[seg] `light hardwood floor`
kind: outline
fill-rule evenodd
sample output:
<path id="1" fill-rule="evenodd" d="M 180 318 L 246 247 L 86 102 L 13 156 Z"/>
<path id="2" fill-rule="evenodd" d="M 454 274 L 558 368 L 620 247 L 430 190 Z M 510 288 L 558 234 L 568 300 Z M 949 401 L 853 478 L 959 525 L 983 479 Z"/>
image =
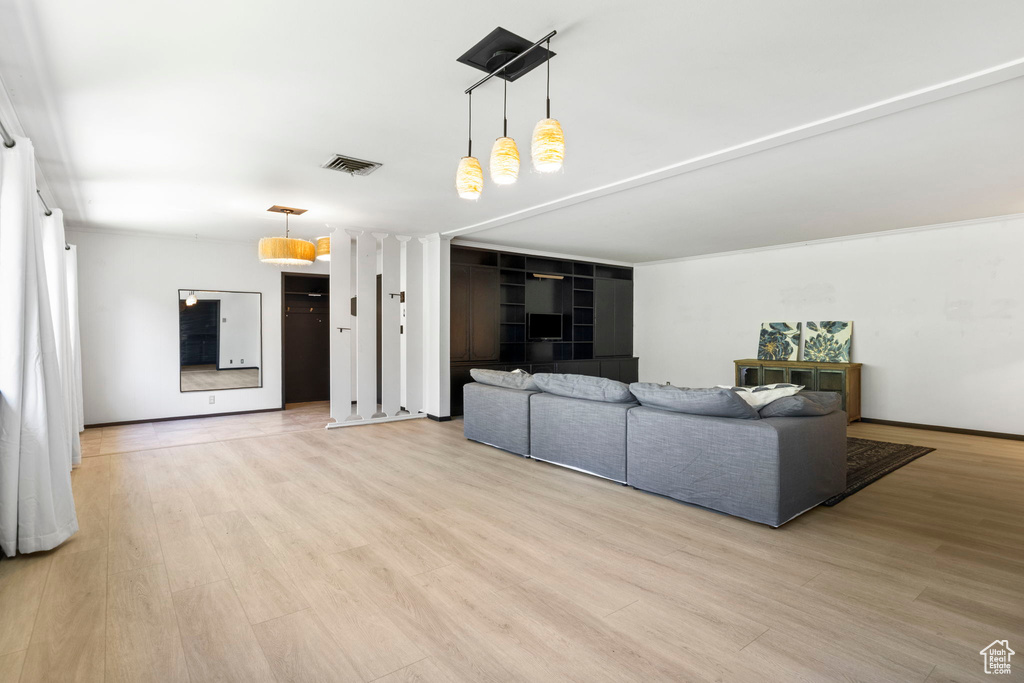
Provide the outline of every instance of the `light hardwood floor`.
<path id="1" fill-rule="evenodd" d="M 998 638 L 1024 653 L 1024 443 L 860 424 L 851 425 L 850 435 L 939 448 L 832 508 L 818 508 L 777 530 L 717 514 L 464 440 L 460 421 L 441 424 L 419 420 L 327 431 L 324 405 L 306 405 L 287 412 L 90 430 L 84 436 L 90 455 L 72 475 L 82 531 L 56 551 L 0 561 L 0 681 L 683 681 L 984 681 L 979 649 Z M 1013 676 L 1001 680 L 1024 680 L 1024 654 Z"/>

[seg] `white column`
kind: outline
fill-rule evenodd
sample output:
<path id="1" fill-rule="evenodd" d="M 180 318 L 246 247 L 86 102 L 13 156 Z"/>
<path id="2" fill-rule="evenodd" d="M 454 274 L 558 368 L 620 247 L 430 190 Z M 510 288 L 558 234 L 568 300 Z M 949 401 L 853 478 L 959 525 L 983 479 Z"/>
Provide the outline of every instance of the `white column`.
<path id="1" fill-rule="evenodd" d="M 406 240 L 404 254 L 404 289 L 406 293 L 404 327 L 405 354 L 403 359 L 404 367 L 405 407 L 413 415 L 423 410 L 424 350 L 424 336 L 423 305 L 424 301 L 423 284 L 423 241 L 420 237 Z"/>
<path id="2" fill-rule="evenodd" d="M 357 237 L 356 246 L 357 314 L 357 355 L 356 359 L 357 375 L 356 381 L 357 389 L 356 399 L 357 405 L 357 413 L 362 420 L 370 419 L 378 415 L 377 407 L 376 298 L 377 239 L 370 233 L 364 232 Z"/>
<path id="3" fill-rule="evenodd" d="M 381 412 L 390 417 L 398 416 L 401 406 L 401 361 L 400 348 L 401 302 L 400 243 L 395 237 L 385 233 L 373 233 L 380 240 L 381 250 L 381 357 L 380 361 L 381 373 Z"/>
<path id="4" fill-rule="evenodd" d="M 352 412 L 352 390 L 351 361 L 353 341 L 352 322 L 350 312 L 351 284 L 351 236 L 344 229 L 337 229 L 331 232 L 331 251 L 329 292 L 330 296 L 330 383 L 331 417 L 337 422 L 342 422 L 349 418 Z"/>
<path id="5" fill-rule="evenodd" d="M 425 238 L 424 261 L 424 317 L 425 351 L 424 408 L 429 416 L 440 419 L 450 417 L 450 262 L 450 238 L 437 233 Z"/>

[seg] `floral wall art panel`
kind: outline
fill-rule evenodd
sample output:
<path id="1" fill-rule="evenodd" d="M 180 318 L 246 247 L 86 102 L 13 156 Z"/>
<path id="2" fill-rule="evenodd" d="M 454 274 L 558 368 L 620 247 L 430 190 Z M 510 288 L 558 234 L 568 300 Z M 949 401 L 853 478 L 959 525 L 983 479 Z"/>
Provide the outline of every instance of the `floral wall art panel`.
<path id="1" fill-rule="evenodd" d="M 797 360 L 800 346 L 801 322 L 768 322 L 762 323 L 759 340 L 757 360 L 788 360 L 793 361 Z"/>
<path id="2" fill-rule="evenodd" d="M 804 341 L 804 356 L 803 360 L 821 362 L 851 362 L 852 321 L 820 321 L 818 322 L 806 322 L 807 334 Z"/>

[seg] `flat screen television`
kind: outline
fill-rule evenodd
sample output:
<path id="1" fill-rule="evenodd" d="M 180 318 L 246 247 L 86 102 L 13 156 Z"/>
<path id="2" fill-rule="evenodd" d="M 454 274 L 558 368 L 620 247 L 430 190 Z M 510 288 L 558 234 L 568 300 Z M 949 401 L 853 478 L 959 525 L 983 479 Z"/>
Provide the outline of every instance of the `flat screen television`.
<path id="1" fill-rule="evenodd" d="M 532 313 L 528 315 L 528 336 L 530 340 L 562 340 L 562 315 L 558 314 L 540 314 Z"/>

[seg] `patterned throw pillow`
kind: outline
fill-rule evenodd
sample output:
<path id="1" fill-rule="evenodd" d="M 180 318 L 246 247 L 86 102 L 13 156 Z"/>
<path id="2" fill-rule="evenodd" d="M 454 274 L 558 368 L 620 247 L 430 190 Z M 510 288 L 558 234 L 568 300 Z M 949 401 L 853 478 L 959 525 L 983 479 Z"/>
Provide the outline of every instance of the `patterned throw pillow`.
<path id="1" fill-rule="evenodd" d="M 736 393 L 752 407 L 757 410 L 780 398 L 796 395 L 805 386 L 783 383 L 774 384 L 751 387 L 745 387 L 722 385 L 718 385 L 718 388 L 729 389 Z"/>

